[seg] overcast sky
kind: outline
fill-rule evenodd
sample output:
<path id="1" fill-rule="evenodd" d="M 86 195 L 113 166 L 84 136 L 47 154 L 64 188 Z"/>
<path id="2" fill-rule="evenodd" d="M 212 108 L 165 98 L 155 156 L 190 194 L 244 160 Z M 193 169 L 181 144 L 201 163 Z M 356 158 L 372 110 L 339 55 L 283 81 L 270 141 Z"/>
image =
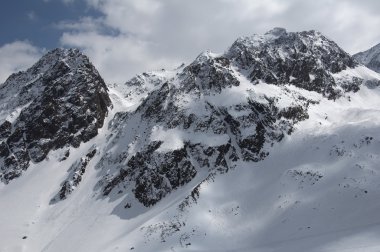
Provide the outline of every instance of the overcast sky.
<path id="1" fill-rule="evenodd" d="M 274 27 L 284 27 L 289 31 L 318 30 L 335 41 L 344 49 L 352 54 L 367 49 L 380 42 L 380 0 L 221 0 L 32 0 L 2 0 L 0 15 L 0 84 L 13 72 L 29 67 L 46 51 L 56 47 L 78 47 L 86 53 L 107 82 L 124 82 L 135 75 L 145 71 L 166 68 L 174 68 L 183 62 L 188 63 L 202 51 L 223 52 L 230 46 L 237 37 L 266 32 Z"/>

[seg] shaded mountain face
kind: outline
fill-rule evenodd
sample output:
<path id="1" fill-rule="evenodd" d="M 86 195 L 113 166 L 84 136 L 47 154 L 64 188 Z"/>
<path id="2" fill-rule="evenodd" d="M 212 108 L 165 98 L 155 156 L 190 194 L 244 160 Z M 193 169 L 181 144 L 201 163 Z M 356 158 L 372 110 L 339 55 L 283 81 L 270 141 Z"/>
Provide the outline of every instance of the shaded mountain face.
<path id="1" fill-rule="evenodd" d="M 352 56 L 358 61 L 358 62 L 375 71 L 380 73 L 380 44 L 379 44 L 375 46 L 366 51 L 358 53 Z"/>
<path id="2" fill-rule="evenodd" d="M 0 102 L 1 106 L 0 127 L 0 165 L 1 169 L 0 176 L 1 180 L 6 182 L 21 175 L 22 171 L 27 169 L 31 162 L 37 163 L 45 159 L 48 153 L 53 150 L 68 146 L 78 147 L 80 143 L 85 142 L 97 135 L 98 128 L 103 126 L 104 119 L 111 104 L 104 81 L 85 55 L 74 49 L 55 49 L 47 54 L 33 66 L 25 72 L 21 72 L 11 75 L 0 88 Z"/>

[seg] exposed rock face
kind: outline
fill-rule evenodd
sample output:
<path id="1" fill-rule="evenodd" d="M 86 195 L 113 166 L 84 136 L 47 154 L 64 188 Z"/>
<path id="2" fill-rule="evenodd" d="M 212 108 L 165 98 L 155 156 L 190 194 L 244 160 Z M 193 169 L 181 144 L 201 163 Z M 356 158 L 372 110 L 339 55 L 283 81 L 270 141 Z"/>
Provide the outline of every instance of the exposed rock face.
<path id="1" fill-rule="evenodd" d="M 69 176 L 68 177 L 62 184 L 58 194 L 52 199 L 50 203 L 53 204 L 60 200 L 66 199 L 67 198 L 69 194 L 71 194 L 80 183 L 88 165 L 91 160 L 95 155 L 97 151 L 97 149 L 95 148 L 91 148 L 84 158 L 83 156 L 79 161 L 78 161 L 73 164 L 68 171 L 69 172 Z"/>
<path id="2" fill-rule="evenodd" d="M 240 38 L 232 45 L 227 54 L 227 57 L 236 62 L 240 67 L 246 71 L 250 79 L 255 82 L 260 80 L 269 83 L 278 85 L 288 83 L 307 90 L 316 91 L 323 94 L 329 98 L 335 98 L 341 95 L 340 85 L 334 79 L 333 74 L 349 68 L 355 67 L 357 64 L 350 55 L 345 52 L 335 43 L 316 31 L 292 32 L 287 32 L 282 28 L 276 28 L 263 35 L 255 35 L 251 37 Z"/>
<path id="3" fill-rule="evenodd" d="M 1 117 L 2 123 L 0 130 L 1 141 L 0 162 L 1 171 L 0 176 L 2 180 L 6 182 L 21 175 L 22 170 L 26 170 L 31 162 L 39 162 L 45 159 L 49 151 L 68 146 L 78 147 L 81 142 L 85 142 L 97 135 L 98 128 L 102 127 L 108 108 L 111 104 L 104 81 L 85 55 L 74 49 L 55 49 L 47 54 L 31 68 L 26 71 L 11 75 L 8 79 L 0 88 L 0 98 L 3 109 L 2 113 L 13 114 L 12 123 Z"/>
<path id="4" fill-rule="evenodd" d="M 358 53 L 352 56 L 358 61 L 358 62 L 375 71 L 379 73 L 380 73 L 380 44 L 379 44 L 375 46 L 366 51 Z"/>
<path id="5" fill-rule="evenodd" d="M 239 82 L 233 73 L 229 59 L 223 56 L 215 57 L 211 54 L 206 52 L 199 55 L 195 61 L 185 68 L 181 74 L 184 91 L 188 93 L 196 89 L 206 95 L 208 95 L 215 92 L 219 93 L 225 88 L 233 86 L 239 86 Z"/>

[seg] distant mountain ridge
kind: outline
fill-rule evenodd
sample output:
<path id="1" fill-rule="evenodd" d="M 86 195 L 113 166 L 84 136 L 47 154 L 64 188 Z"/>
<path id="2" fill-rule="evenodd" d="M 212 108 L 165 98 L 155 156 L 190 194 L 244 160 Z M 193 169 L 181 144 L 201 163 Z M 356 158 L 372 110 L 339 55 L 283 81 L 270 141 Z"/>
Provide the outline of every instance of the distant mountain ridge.
<path id="1" fill-rule="evenodd" d="M 363 52 L 360 52 L 352 56 L 357 60 L 357 61 L 369 68 L 375 71 L 380 73 L 380 44 L 378 44 L 373 47 Z"/>

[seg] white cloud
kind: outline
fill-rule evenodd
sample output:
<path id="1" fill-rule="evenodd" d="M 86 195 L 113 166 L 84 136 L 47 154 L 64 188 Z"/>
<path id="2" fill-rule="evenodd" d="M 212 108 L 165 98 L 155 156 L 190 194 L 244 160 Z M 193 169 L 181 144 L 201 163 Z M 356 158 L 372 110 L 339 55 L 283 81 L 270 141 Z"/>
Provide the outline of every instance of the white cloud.
<path id="1" fill-rule="evenodd" d="M 184 61 L 188 62 L 195 58 L 201 51 L 208 50 L 216 52 L 223 52 L 238 37 L 264 32 L 276 26 L 284 27 L 291 31 L 298 31 L 316 29 L 325 34 L 351 53 L 366 49 L 375 44 L 380 42 L 380 17 L 375 10 L 380 9 L 380 1 L 366 0 L 359 1 L 351 0 L 322 0 L 318 1 L 310 0 L 206 0 L 179 1 L 175 0 L 85 0 L 91 7 L 103 14 L 100 18 L 85 17 L 73 22 L 64 22 L 60 24 L 60 28 L 65 30 L 60 42 L 65 46 L 77 46 L 83 48 L 93 61 L 95 65 L 109 82 L 124 82 L 135 74 L 154 68 L 171 67 Z"/>
<path id="2" fill-rule="evenodd" d="M 128 80 L 133 74 L 143 72 L 141 71 L 156 70 L 164 66 L 174 67 L 176 61 L 172 61 L 168 58 L 155 58 L 150 51 L 151 45 L 147 42 L 139 40 L 133 37 L 123 36 L 121 35 L 117 36 L 103 35 L 96 32 L 83 32 L 75 33 L 64 33 L 61 39 L 62 44 L 72 47 L 82 48 L 86 54 L 90 56 L 90 59 L 97 68 L 104 79 L 109 83 L 122 83 Z"/>
<path id="3" fill-rule="evenodd" d="M 0 47 L 0 83 L 3 83 L 11 74 L 19 71 L 24 70 L 31 66 L 41 57 L 42 51 L 32 45 L 26 41 L 15 41 L 15 42 L 4 45 Z"/>
<path id="4" fill-rule="evenodd" d="M 37 17 L 36 13 L 33 11 L 29 11 L 28 13 L 27 11 L 27 16 L 29 20 L 33 20 L 32 21 L 36 19 Z"/>
<path id="5" fill-rule="evenodd" d="M 104 28 L 104 20 L 101 18 L 85 17 L 81 17 L 80 19 L 75 21 L 69 20 L 63 20 L 56 24 L 53 24 L 53 27 L 63 30 L 78 31 L 86 32 L 87 31 L 99 31 Z"/>

